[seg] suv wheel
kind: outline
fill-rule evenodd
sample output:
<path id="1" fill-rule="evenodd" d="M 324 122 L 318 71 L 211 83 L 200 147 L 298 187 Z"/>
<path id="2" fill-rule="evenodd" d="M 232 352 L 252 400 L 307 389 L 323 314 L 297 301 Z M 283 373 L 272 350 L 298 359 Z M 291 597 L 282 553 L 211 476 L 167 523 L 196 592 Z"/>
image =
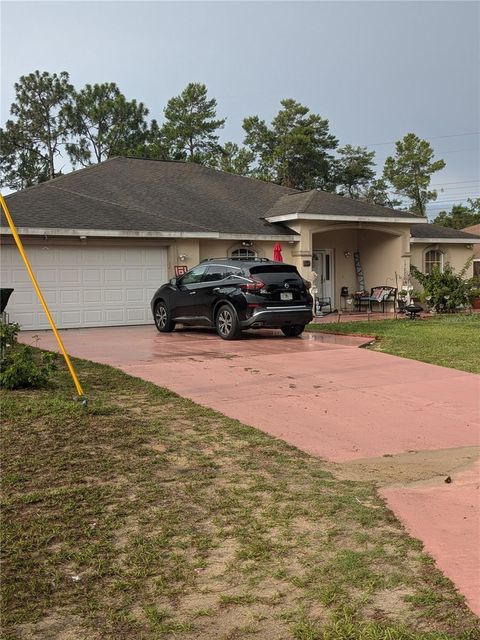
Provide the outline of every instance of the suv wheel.
<path id="1" fill-rule="evenodd" d="M 218 311 L 216 318 L 216 329 L 219 336 L 225 340 L 234 340 L 240 338 L 241 332 L 236 312 L 228 305 L 222 305 Z"/>
<path id="2" fill-rule="evenodd" d="M 286 337 L 297 337 L 301 335 L 304 331 L 305 327 L 305 325 L 301 325 L 298 324 L 294 325 L 290 325 L 281 327 L 281 329 L 283 333 Z"/>
<path id="3" fill-rule="evenodd" d="M 154 319 L 156 327 L 160 332 L 169 332 L 173 331 L 175 327 L 175 323 L 170 320 L 170 315 L 167 307 L 164 302 L 160 302 L 155 306 L 154 315 Z"/>

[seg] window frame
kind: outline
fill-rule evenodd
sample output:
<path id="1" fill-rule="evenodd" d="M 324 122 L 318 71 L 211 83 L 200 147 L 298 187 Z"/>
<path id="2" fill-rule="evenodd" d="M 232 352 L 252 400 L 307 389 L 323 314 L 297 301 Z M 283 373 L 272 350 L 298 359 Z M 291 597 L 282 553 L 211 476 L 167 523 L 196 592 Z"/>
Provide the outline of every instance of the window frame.
<path id="1" fill-rule="evenodd" d="M 434 266 L 438 266 L 442 274 L 444 270 L 444 252 L 437 248 L 432 247 L 425 250 L 424 255 L 424 273 L 427 275 L 431 275 Z M 430 260 L 428 256 L 433 253 L 438 254 L 439 258 L 440 259 Z"/>
<path id="2" fill-rule="evenodd" d="M 255 258 L 259 257 L 259 251 L 253 246 L 248 247 L 236 245 L 229 250 L 229 257 L 233 259 L 246 259 Z M 244 252 L 244 255 L 241 253 Z"/>

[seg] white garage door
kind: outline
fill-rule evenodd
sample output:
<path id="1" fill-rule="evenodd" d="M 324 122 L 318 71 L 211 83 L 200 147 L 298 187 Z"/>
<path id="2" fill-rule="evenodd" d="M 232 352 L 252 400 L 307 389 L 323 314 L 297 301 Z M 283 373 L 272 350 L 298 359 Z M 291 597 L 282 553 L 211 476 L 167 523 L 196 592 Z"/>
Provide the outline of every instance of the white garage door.
<path id="1" fill-rule="evenodd" d="M 26 252 L 48 305 L 58 327 L 63 328 L 146 324 L 153 322 L 149 304 L 155 290 L 167 280 L 167 249 L 162 247 L 132 248 L 105 247 L 26 247 Z M 15 288 L 7 308 L 11 322 L 18 322 L 23 329 L 49 328 L 49 325 L 16 247 L 3 246 L 1 250 L 1 286 Z"/>

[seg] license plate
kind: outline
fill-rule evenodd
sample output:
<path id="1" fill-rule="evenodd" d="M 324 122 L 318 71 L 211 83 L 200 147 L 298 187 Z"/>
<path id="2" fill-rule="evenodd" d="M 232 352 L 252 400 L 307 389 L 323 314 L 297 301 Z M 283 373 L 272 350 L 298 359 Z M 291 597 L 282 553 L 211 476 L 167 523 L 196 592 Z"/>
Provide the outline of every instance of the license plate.
<path id="1" fill-rule="evenodd" d="M 292 300 L 293 296 L 294 295 L 290 292 L 281 292 L 280 295 L 280 299 L 283 300 Z"/>

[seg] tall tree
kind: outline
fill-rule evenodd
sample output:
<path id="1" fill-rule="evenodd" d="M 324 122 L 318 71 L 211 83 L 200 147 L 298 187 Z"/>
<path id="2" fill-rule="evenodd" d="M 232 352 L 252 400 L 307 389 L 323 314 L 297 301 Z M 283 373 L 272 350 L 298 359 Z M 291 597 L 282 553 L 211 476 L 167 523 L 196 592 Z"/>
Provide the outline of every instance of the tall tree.
<path id="1" fill-rule="evenodd" d="M 431 175 L 445 167 L 445 163 L 442 159 L 434 160 L 434 152 L 428 141 L 421 139 L 412 133 L 407 133 L 402 141 L 396 141 L 396 152 L 395 157 L 388 157 L 385 162 L 384 169 L 384 178 L 390 182 L 398 194 L 409 199 L 411 204 L 410 209 L 420 215 L 426 215 L 426 204 L 437 198 L 437 191 L 429 189 Z"/>
<path id="2" fill-rule="evenodd" d="M 251 166 L 254 160 L 254 156 L 253 152 L 232 142 L 226 142 L 217 152 L 212 155 L 208 165 L 225 172 L 232 173 L 243 176 L 249 176 L 252 172 Z"/>
<path id="3" fill-rule="evenodd" d="M 115 83 L 88 84 L 81 90 L 75 93 L 74 101 L 66 106 L 64 110 L 65 117 L 69 121 L 75 138 L 73 142 L 68 143 L 66 147 L 73 164 L 80 164 L 84 166 L 99 162 L 114 155 L 126 155 L 146 142 L 148 135 L 148 126 L 146 120 L 149 111 L 142 103 L 135 100 L 128 101 Z"/>
<path id="4" fill-rule="evenodd" d="M 73 87 L 70 83 L 68 73 L 63 71 L 58 74 L 38 71 L 22 76 L 15 85 L 16 98 L 10 109 L 10 113 L 16 119 L 7 122 L 6 127 L 1 132 L 2 143 L 1 164 L 6 173 L 2 177 L 2 183 L 12 185 L 25 183 L 30 184 L 40 181 L 46 175 L 50 180 L 58 175 L 55 163 L 69 134 L 69 125 L 65 115 L 65 107 L 72 102 Z"/>
<path id="5" fill-rule="evenodd" d="M 347 195 L 352 198 L 359 198 L 368 187 L 375 175 L 374 151 L 369 152 L 365 147 L 356 147 L 348 144 L 338 150 L 339 157 L 337 160 L 337 181 L 340 195 Z"/>
<path id="6" fill-rule="evenodd" d="M 434 223 L 447 227 L 458 229 L 463 229 L 480 223 L 480 198 L 472 199 L 470 198 L 467 200 L 468 206 L 460 204 L 454 204 L 450 212 L 445 211 L 441 211 L 434 220 Z"/>
<path id="7" fill-rule="evenodd" d="M 16 190 L 20 190 L 44 181 L 48 179 L 48 166 L 46 160 L 39 155 L 36 150 L 29 146 L 28 140 L 19 126 L 15 122 L 8 120 L 5 125 L 5 129 L 0 129 L 0 185 Z"/>
<path id="8" fill-rule="evenodd" d="M 386 180 L 383 178 L 373 179 L 372 181 L 365 190 L 362 195 L 363 199 L 368 202 L 391 208 L 399 208 L 402 204 L 401 200 L 393 198 L 390 194 Z"/>
<path id="9" fill-rule="evenodd" d="M 170 154 L 168 144 L 162 130 L 154 118 L 145 134 L 145 138 L 141 141 L 137 141 L 135 144 L 131 143 L 125 153 L 125 155 L 130 156 L 139 157 L 147 159 L 164 160 L 170 160 Z"/>
<path id="10" fill-rule="evenodd" d="M 217 102 L 215 98 L 209 99 L 206 85 L 199 83 L 189 83 L 179 96 L 174 97 L 169 100 L 164 110 L 166 120 L 162 128 L 163 135 L 170 147 L 172 157 L 200 163 L 206 162 L 211 154 L 219 151 L 218 138 L 218 130 L 224 127 L 225 119 L 218 119 L 216 114 Z"/>
<path id="11" fill-rule="evenodd" d="M 310 189 L 315 188 L 334 189 L 334 158 L 328 152 L 336 148 L 338 141 L 329 131 L 329 121 L 320 116 L 310 112 L 309 108 L 291 99 L 281 100 L 282 107 L 269 126 L 256 115 L 244 119 L 243 126 L 246 134 L 245 143 L 254 154 L 257 164 L 256 173 L 257 177 L 290 187 L 301 189 Z"/>

